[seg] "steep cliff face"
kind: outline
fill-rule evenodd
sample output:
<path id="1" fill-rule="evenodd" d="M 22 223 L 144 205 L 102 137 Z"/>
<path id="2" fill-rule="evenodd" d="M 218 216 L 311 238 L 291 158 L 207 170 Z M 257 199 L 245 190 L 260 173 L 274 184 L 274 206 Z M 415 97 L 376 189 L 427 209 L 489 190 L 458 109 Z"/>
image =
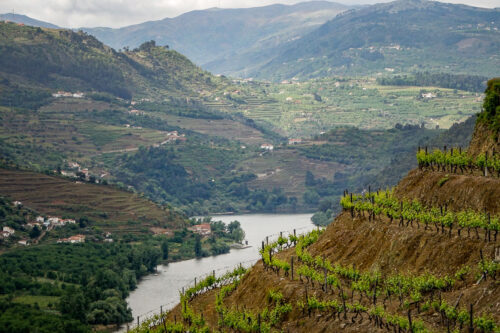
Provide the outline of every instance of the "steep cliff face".
<path id="1" fill-rule="evenodd" d="M 491 153 L 500 151 L 500 78 L 494 78 L 488 81 L 485 93 L 485 98 L 483 106 L 483 110 L 479 115 L 471 142 L 469 152 L 474 156 L 487 152 L 491 154 Z"/>
<path id="2" fill-rule="evenodd" d="M 476 156 L 487 152 L 492 153 L 493 151 L 500 152 L 500 133 L 491 129 L 491 128 L 488 124 L 483 122 L 480 122 L 476 124 L 473 136 L 470 143 L 469 152 L 474 156 Z"/>

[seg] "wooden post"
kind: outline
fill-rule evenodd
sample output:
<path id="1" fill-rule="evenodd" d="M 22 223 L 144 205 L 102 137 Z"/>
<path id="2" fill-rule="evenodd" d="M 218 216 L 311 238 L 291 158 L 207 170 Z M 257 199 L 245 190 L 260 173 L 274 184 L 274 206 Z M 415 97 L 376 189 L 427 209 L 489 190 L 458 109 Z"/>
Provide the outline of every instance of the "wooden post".
<path id="1" fill-rule="evenodd" d="M 160 314 L 163 315 L 162 306 L 160 306 Z"/>
<path id="2" fill-rule="evenodd" d="M 474 333 L 473 318 L 473 305 L 471 302 L 470 306 L 469 315 L 469 325 L 468 332 L 470 333 Z"/>
<path id="3" fill-rule="evenodd" d="M 264 250 L 265 244 L 264 246 L 264 241 L 262 241 L 262 251 Z"/>
<path id="4" fill-rule="evenodd" d="M 293 233 L 296 238 L 296 229 L 293 229 Z"/>
<path id="5" fill-rule="evenodd" d="M 326 288 L 328 287 L 327 282 L 327 270 L 325 264 L 324 267 L 324 290 L 326 293 L 328 289 Z M 325 262 L 325 260 L 323 257 L 323 261 Z"/>
<path id="6" fill-rule="evenodd" d="M 411 316 L 411 311 L 412 310 L 408 309 L 408 315 L 409 327 L 410 333 L 413 333 L 412 321 Z"/>
<path id="7" fill-rule="evenodd" d="M 126 331 L 129 332 L 129 325 L 127 322 L 126 327 Z"/>
<path id="8" fill-rule="evenodd" d="M 428 148 L 426 145 L 425 150 L 425 155 L 429 154 L 428 153 Z"/>
<path id="9" fill-rule="evenodd" d="M 269 243 L 269 239 L 268 238 L 270 237 L 266 236 L 266 245 L 270 244 Z"/>
<path id="10" fill-rule="evenodd" d="M 194 285 L 196 289 L 197 283 L 197 279 L 195 276 L 194 281 Z"/>
<path id="11" fill-rule="evenodd" d="M 488 166 L 487 168 L 488 162 L 488 152 L 486 152 L 485 155 L 485 160 L 484 175 L 486 178 L 488 175 Z"/>
<path id="12" fill-rule="evenodd" d="M 258 313 L 258 319 L 257 317 L 258 325 L 258 332 L 260 333 L 261 331 L 261 315 L 262 314 Z"/>
<path id="13" fill-rule="evenodd" d="M 294 279 L 294 256 L 291 256 L 291 278 L 293 282 Z"/>
<path id="14" fill-rule="evenodd" d="M 213 276 L 215 279 L 215 270 L 213 270 Z"/>
<path id="15" fill-rule="evenodd" d="M 137 317 L 137 326 L 138 328 L 140 324 L 140 320 L 138 315 Z"/>

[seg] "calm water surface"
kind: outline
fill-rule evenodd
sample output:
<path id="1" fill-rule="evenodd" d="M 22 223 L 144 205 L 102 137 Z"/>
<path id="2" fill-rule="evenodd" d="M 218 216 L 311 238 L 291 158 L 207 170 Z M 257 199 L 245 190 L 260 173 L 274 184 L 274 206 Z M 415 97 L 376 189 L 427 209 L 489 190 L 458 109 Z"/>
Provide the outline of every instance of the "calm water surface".
<path id="1" fill-rule="evenodd" d="M 247 267 L 253 265 L 259 258 L 258 250 L 266 236 L 271 235 L 277 236 L 280 231 L 291 231 L 296 228 L 298 233 L 304 233 L 314 228 L 310 220 L 311 214 L 252 214 L 250 215 L 230 215 L 216 216 L 212 219 L 228 223 L 235 220 L 239 221 L 246 234 L 246 239 L 251 247 L 243 249 L 231 249 L 230 253 L 199 259 L 194 259 L 158 266 L 158 275 L 148 275 L 140 281 L 136 290 L 131 293 L 127 300 L 135 319 L 139 316 L 143 319 L 159 312 L 162 305 L 165 311 L 169 309 L 179 302 L 179 289 L 193 283 L 194 278 L 211 273 L 216 269 L 216 275 L 221 275 L 241 262 Z"/>

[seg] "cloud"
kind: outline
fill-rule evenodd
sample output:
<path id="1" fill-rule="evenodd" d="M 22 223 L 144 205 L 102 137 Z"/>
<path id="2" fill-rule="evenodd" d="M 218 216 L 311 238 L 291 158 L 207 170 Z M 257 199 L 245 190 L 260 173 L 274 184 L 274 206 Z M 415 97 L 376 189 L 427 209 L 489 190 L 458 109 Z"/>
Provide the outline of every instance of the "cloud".
<path id="1" fill-rule="evenodd" d="M 175 0 L 44 0 L 0 0 L 0 13 L 12 12 L 13 9 L 16 13 L 28 15 L 33 18 L 56 24 L 60 26 L 73 28 L 80 27 L 93 27 L 98 26 L 117 27 L 140 23 L 145 21 L 161 19 L 167 17 L 174 17 L 188 11 L 216 7 L 230 8 L 262 6 L 274 3 L 294 4 L 301 0 Z M 446 2 L 461 3 L 483 7 L 500 7 L 500 0 L 446 0 Z M 386 2 L 390 0 L 338 0 L 342 3 L 351 4 Z"/>

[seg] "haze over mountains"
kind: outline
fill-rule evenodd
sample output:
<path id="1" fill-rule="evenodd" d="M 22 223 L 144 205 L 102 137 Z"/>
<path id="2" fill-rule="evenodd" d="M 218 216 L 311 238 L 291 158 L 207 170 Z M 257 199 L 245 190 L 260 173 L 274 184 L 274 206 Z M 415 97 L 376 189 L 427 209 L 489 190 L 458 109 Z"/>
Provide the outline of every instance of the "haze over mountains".
<path id="1" fill-rule="evenodd" d="M 20 23 L 37 27 L 49 28 L 56 29 L 61 28 L 56 25 L 46 22 L 34 19 L 25 15 L 18 14 L 12 13 L 7 13 L 3 14 L 0 14 L 0 20 L 16 22 L 16 23 Z"/>
<path id="2" fill-rule="evenodd" d="M 324 1 L 314 1 L 290 5 L 274 5 L 244 9 L 221 9 L 217 8 L 189 12 L 174 18 L 169 18 L 116 29 L 106 28 L 82 28 L 87 32 L 92 34 L 105 43 L 117 49 L 126 46 L 133 48 L 148 40 L 154 40 L 161 45 L 168 45 L 186 55 L 196 63 L 213 72 L 229 74 L 251 68 L 266 62 L 273 54 L 272 50 L 276 47 L 310 32 L 349 7 L 341 4 Z"/>
<path id="3" fill-rule="evenodd" d="M 458 73 L 492 75 L 491 68 L 500 68 L 500 9 L 488 9 L 423 0 L 401 0 L 393 2 L 353 8 L 341 4 L 324 1 L 305 2 L 294 5 L 277 5 L 240 9 L 221 9 L 217 8 L 189 12 L 174 18 L 146 22 L 117 29 L 107 28 L 81 28 L 115 49 L 126 47 L 135 48 L 145 41 L 154 40 L 160 45 L 167 45 L 185 55 L 203 68 L 212 72 L 233 76 L 280 80 L 294 77 L 305 78 L 339 75 L 363 75 L 386 71 L 399 72 L 434 70 Z M 55 27 L 49 24 L 18 15 L 6 14 L 1 18 L 36 26 Z"/>

